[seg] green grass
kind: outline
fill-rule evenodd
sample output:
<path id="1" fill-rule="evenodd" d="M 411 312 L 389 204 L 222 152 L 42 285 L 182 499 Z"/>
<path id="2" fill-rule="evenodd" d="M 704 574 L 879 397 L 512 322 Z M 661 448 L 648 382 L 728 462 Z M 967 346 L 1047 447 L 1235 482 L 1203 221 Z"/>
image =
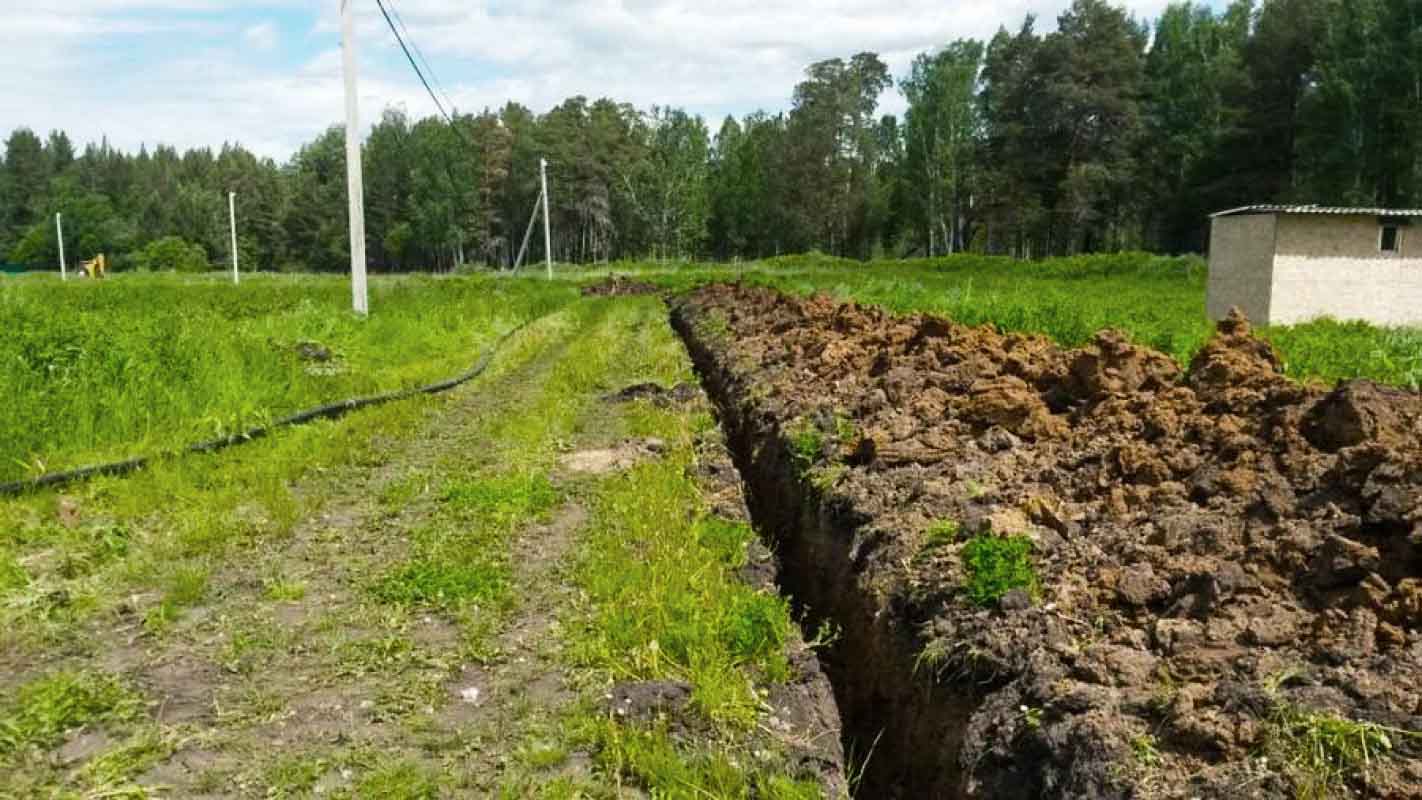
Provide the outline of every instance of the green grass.
<path id="1" fill-rule="evenodd" d="M 438 778 L 419 765 L 402 761 L 391 761 L 378 766 L 360 779 L 353 797 L 360 798 L 385 798 L 389 800 L 436 800 L 440 795 L 440 784 Z"/>
<path id="2" fill-rule="evenodd" d="M 416 605 L 452 610 L 473 604 L 498 604 L 508 601 L 509 570 L 504 555 L 503 541 L 517 527 L 538 522 L 560 499 L 544 475 L 515 473 L 451 482 L 443 491 L 438 511 L 432 523 L 415 533 L 415 552 L 407 562 L 391 569 L 371 588 L 374 595 L 383 602 Z"/>
<path id="3" fill-rule="evenodd" d="M 12 698 L 0 705 L 0 757 L 28 747 L 47 748 L 59 743 L 67 732 L 87 724 L 104 721 L 131 721 L 142 711 L 139 697 L 112 677 L 92 672 L 59 672 L 35 679 L 20 686 Z"/>
<path id="4" fill-rule="evenodd" d="M 1031 559 L 1032 541 L 1024 536 L 1001 536 L 993 534 L 980 534 L 969 540 L 963 549 L 962 557 L 967 576 L 965 591 L 970 601 L 981 606 L 991 606 L 1009 592 L 1020 589 L 1035 595 L 1038 584 L 1038 578 Z"/>
<path id="5" fill-rule="evenodd" d="M 775 753 L 735 754 L 713 749 L 689 755 L 664 728 L 642 729 L 628 728 L 610 720 L 599 725 L 597 735 L 599 764 L 609 773 L 628 777 L 648 788 L 654 797 L 699 798 L 766 798 L 770 800 L 818 800 L 825 795 L 816 781 L 797 778 L 787 774 L 787 767 Z"/>
<path id="6" fill-rule="evenodd" d="M 1417 738 L 1417 734 L 1369 722 L 1348 719 L 1328 713 L 1297 707 L 1276 698 L 1273 714 L 1267 724 L 1267 747 L 1272 760 L 1276 760 L 1293 783 L 1298 800 L 1322 800 L 1343 795 L 1349 782 L 1366 777 L 1375 763 L 1392 755 L 1394 740 L 1403 737 Z"/>
<path id="7" fill-rule="evenodd" d="M 924 551 L 941 548 L 956 542 L 962 533 L 961 525 L 956 520 L 941 520 L 934 523 L 925 531 L 923 549 Z"/>
<path id="8" fill-rule="evenodd" d="M 349 284 L 341 279 L 253 275 L 238 288 L 212 278 L 165 275 L 124 275 L 102 283 L 33 281 L 0 282 L 0 381 L 6 400 L 0 407 L 0 481 L 98 460 L 148 453 L 238 431 L 288 412 L 355 395 L 415 385 L 465 370 L 500 332 L 573 299 L 568 285 L 480 278 L 386 278 L 373 281 L 372 316 L 363 320 L 349 312 Z M 335 353 L 330 362 L 306 362 L 296 352 L 297 343 L 317 341 Z"/>

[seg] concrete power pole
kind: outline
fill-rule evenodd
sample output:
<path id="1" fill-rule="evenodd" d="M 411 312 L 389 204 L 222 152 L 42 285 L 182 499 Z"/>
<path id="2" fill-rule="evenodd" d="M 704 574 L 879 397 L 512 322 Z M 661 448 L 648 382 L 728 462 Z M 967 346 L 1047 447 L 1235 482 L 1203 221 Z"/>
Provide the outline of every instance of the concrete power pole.
<path id="1" fill-rule="evenodd" d="M 235 217 L 235 192 L 229 191 L 229 215 L 230 225 L 233 280 L 234 285 L 239 285 L 240 281 L 239 277 L 238 258 L 237 239 Z"/>
<path id="2" fill-rule="evenodd" d="M 345 132 L 348 185 L 350 245 L 353 308 L 358 315 L 368 315 L 368 296 L 366 274 L 363 185 L 357 89 L 357 65 L 352 4 L 353 0 L 342 0 L 343 71 L 345 88 L 346 128 Z"/>
<path id="3" fill-rule="evenodd" d="M 551 231 L 549 213 L 549 202 L 547 180 L 547 159 L 540 158 L 541 181 L 546 262 L 548 278 L 552 281 L 553 275 L 553 263 L 551 247 Z"/>
<path id="4" fill-rule="evenodd" d="M 64 246 L 64 239 L 62 225 L 62 214 L 56 213 L 55 217 L 59 254 L 59 262 L 62 280 L 67 280 L 67 271 Z"/>

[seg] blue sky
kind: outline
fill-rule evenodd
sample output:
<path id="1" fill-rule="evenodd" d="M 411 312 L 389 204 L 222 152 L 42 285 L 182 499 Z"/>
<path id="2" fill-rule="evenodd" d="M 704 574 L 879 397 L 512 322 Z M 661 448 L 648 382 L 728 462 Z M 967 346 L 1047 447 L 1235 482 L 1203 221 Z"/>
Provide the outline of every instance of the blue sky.
<path id="1" fill-rule="evenodd" d="M 988 37 L 1002 24 L 1014 29 L 1032 11 L 1049 27 L 1067 0 L 898 0 L 892 3 L 870 0 L 527 0 L 386 0 L 401 16 L 446 90 L 464 111 L 497 106 L 512 98 L 541 112 L 570 95 L 609 96 L 643 107 L 674 104 L 715 120 L 727 113 L 784 109 L 805 64 L 866 49 L 879 52 L 898 76 L 915 54 L 963 36 Z M 23 125 L 41 132 L 60 127 L 82 142 L 104 137 L 125 149 L 160 142 L 186 147 L 234 141 L 282 161 L 302 143 L 343 118 L 338 0 L 23 0 L 0 32 L 0 65 L 7 87 L 0 95 L 0 133 Z M 400 53 L 373 0 L 349 0 L 357 5 L 362 117 L 366 125 L 388 107 L 401 107 L 417 117 L 435 110 Z M 1154 19 L 1165 0 L 1132 0 L 1126 4 L 1139 18 Z M 884 111 L 901 111 L 902 99 L 892 90 L 883 99 Z"/>

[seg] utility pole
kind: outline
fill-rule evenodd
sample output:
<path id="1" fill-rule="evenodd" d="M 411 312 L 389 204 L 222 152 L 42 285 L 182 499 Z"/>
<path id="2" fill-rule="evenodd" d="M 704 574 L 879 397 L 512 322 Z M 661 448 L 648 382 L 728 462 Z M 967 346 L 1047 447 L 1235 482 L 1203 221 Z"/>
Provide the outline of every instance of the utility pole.
<path id="1" fill-rule="evenodd" d="M 549 205 L 547 181 L 547 160 L 540 157 L 541 183 L 546 261 L 548 278 L 552 281 L 553 275 L 553 264 L 551 246 L 551 231 L 549 215 Z"/>
<path id="2" fill-rule="evenodd" d="M 229 191 L 229 211 L 231 242 L 231 249 L 233 276 L 233 281 L 234 285 L 239 285 L 240 281 L 239 277 L 237 239 L 235 217 L 235 192 Z"/>
<path id="3" fill-rule="evenodd" d="M 345 137 L 348 186 L 350 246 L 353 306 L 355 312 L 362 316 L 368 315 L 368 297 L 366 275 L 363 186 L 357 88 L 357 67 L 352 0 L 342 0 L 341 12 L 342 16 L 343 65 L 345 91 L 346 121 Z"/>
<path id="4" fill-rule="evenodd" d="M 530 216 L 529 224 L 527 228 L 520 248 L 513 267 L 514 273 L 519 270 L 524 257 L 527 251 L 529 242 L 536 223 L 539 216 L 539 211 L 543 196 L 541 192 L 535 200 L 535 204 Z"/>
<path id="5" fill-rule="evenodd" d="M 67 280 L 67 270 L 65 258 L 64 241 L 62 225 L 62 213 L 56 213 L 55 218 L 57 233 L 59 256 L 59 262 L 62 280 Z"/>

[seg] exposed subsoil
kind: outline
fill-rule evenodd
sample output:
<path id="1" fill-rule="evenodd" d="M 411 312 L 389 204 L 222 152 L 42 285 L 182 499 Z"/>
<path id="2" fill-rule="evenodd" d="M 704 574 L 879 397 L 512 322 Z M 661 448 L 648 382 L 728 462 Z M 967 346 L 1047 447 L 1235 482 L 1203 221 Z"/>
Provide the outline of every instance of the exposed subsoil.
<path id="1" fill-rule="evenodd" d="M 1359 380 L 1328 390 L 1285 379 L 1277 354 L 1236 315 L 1186 368 L 1109 330 L 1084 349 L 1066 350 L 1041 337 L 970 328 L 928 316 L 895 317 L 873 308 L 746 287 L 714 286 L 674 301 L 673 317 L 719 410 L 760 528 L 771 536 L 782 566 L 781 581 L 812 621 L 832 618 L 842 632 L 827 658 L 853 761 L 869 754 L 860 796 L 969 798 L 1106 797 L 1293 797 L 1308 777 L 1296 767 L 1301 720 L 1311 713 L 1387 726 L 1391 751 L 1372 751 L 1367 766 L 1327 792 L 1364 797 L 1422 797 L 1422 748 L 1413 732 L 1422 726 L 1422 396 Z M 964 596 L 963 538 L 927 547 L 927 531 L 945 520 L 959 523 L 965 536 L 988 532 L 1031 537 L 1039 590 L 1007 594 L 994 608 L 980 608 Z M 792 456 L 791 440 L 810 425 L 831 445 L 809 470 Z"/>
<path id="2" fill-rule="evenodd" d="M 623 276 L 612 274 L 600 283 L 584 286 L 581 291 L 583 296 L 621 296 L 654 295 L 660 293 L 661 289 L 651 284 L 642 282 Z"/>

